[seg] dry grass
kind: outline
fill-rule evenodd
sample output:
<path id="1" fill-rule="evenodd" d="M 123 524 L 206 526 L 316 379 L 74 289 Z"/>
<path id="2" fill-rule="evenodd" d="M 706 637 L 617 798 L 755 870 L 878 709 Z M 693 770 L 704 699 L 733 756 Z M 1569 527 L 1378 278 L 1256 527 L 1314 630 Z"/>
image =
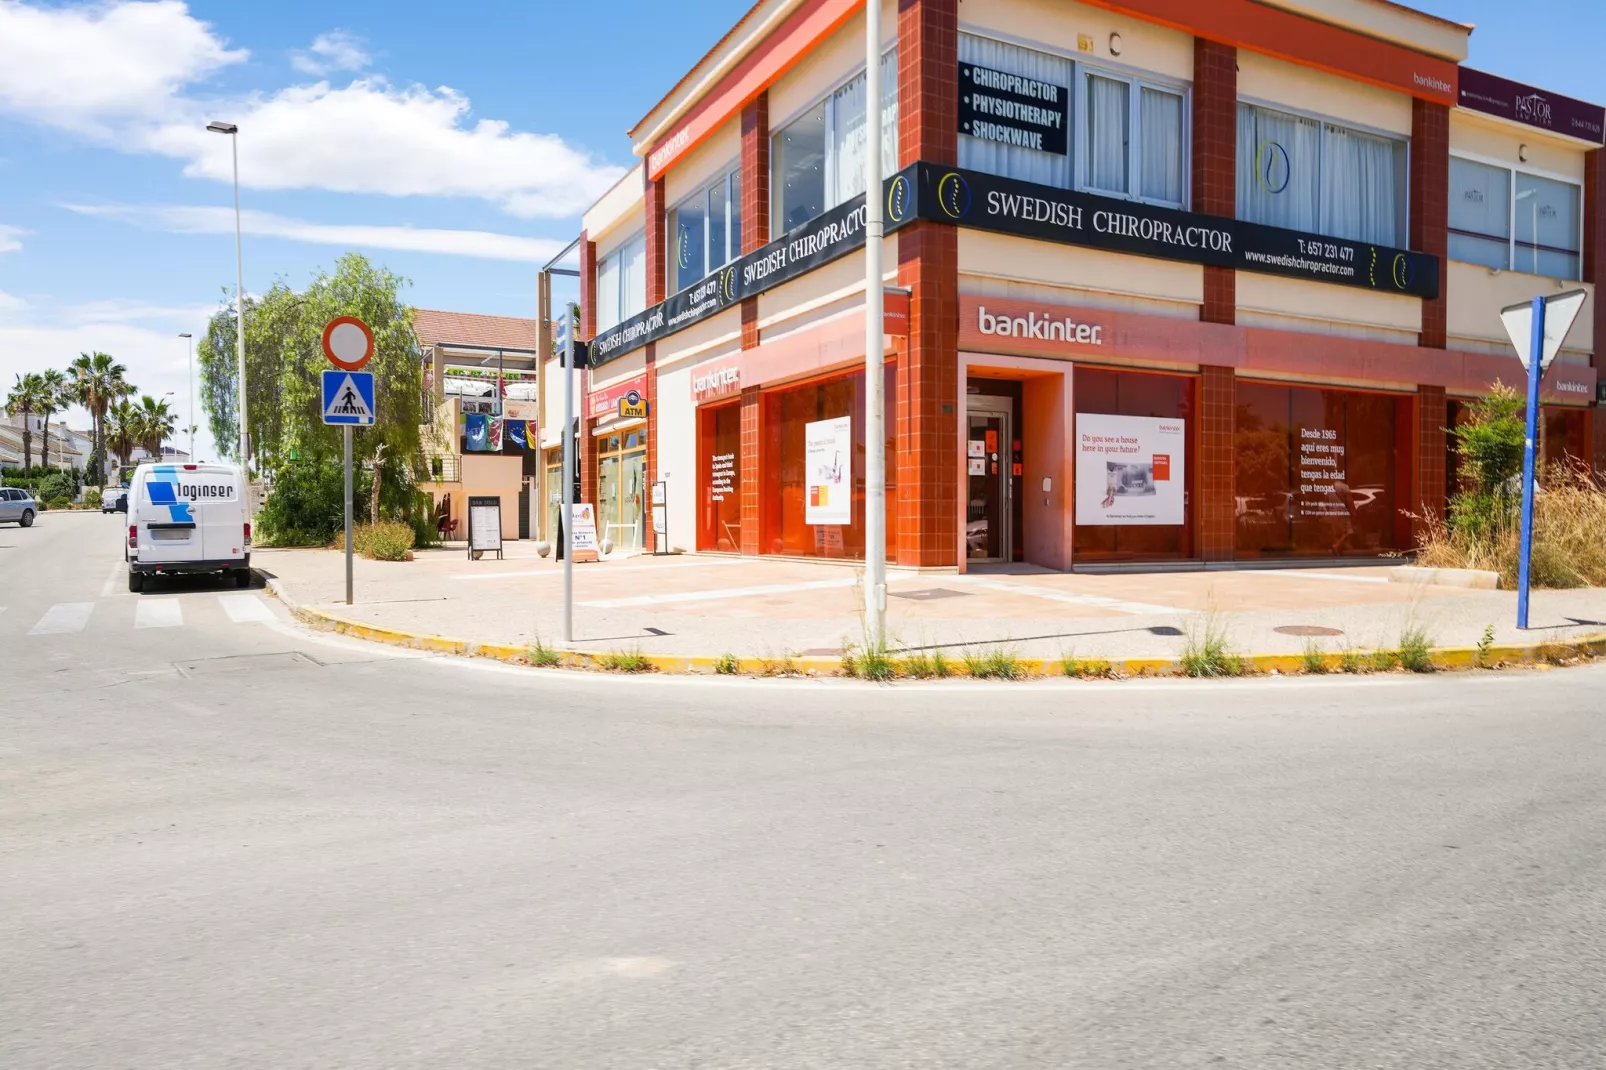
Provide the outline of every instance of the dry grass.
<path id="1" fill-rule="evenodd" d="M 1606 491 L 1581 469 L 1557 467 L 1548 474 L 1535 500 L 1535 531 L 1531 576 L 1534 586 L 1558 588 L 1606 585 Z M 1425 530 L 1415 561 L 1425 567 L 1477 569 L 1500 572 L 1503 584 L 1511 588 L 1517 582 L 1520 547 L 1520 517 L 1491 526 L 1487 533 L 1475 535 L 1449 527 L 1441 518 L 1425 517 Z"/>

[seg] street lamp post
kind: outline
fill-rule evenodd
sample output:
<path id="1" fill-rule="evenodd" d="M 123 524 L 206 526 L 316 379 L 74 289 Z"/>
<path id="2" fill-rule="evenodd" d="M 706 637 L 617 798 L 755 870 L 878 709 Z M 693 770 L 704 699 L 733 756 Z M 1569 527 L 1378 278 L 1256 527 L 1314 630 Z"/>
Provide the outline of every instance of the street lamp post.
<path id="1" fill-rule="evenodd" d="M 246 375 L 243 311 L 243 258 L 241 234 L 237 137 L 237 124 L 215 121 L 207 125 L 206 130 L 230 136 L 233 161 L 234 204 L 236 221 L 237 313 L 238 411 L 238 454 L 246 478 L 248 514 L 249 510 L 249 488 Z"/>
<path id="2" fill-rule="evenodd" d="M 194 439 L 195 425 L 194 364 L 194 352 L 193 337 L 190 332 L 182 332 L 177 336 L 186 340 L 189 360 L 188 365 L 189 397 L 188 415 L 189 419 L 188 452 L 190 461 L 195 462 Z"/>
<path id="3" fill-rule="evenodd" d="M 885 536 L 884 341 L 882 257 L 883 218 L 882 197 L 881 66 L 881 0 L 871 0 L 866 5 L 866 115 L 865 170 L 866 174 L 865 259 L 865 517 L 864 582 L 866 641 L 878 650 L 885 645 L 886 570 Z"/>

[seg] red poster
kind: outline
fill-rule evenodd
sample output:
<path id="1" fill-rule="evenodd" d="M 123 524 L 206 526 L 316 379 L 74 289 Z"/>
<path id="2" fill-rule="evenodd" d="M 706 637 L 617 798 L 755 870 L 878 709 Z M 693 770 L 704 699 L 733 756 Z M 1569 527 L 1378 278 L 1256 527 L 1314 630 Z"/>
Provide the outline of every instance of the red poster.
<path id="1" fill-rule="evenodd" d="M 1170 480 L 1170 458 L 1168 454 L 1153 454 L 1152 477 L 1156 482 Z"/>
<path id="2" fill-rule="evenodd" d="M 989 429 L 985 433 L 986 450 L 990 453 L 995 453 L 998 449 L 998 434 L 996 430 Z"/>

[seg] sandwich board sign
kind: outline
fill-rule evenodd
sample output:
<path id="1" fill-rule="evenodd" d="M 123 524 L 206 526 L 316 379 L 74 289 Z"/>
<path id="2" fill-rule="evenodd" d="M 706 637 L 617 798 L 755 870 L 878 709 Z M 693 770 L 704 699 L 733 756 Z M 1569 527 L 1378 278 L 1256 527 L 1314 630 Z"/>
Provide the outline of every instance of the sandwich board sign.
<path id="1" fill-rule="evenodd" d="M 568 504 L 569 520 L 567 527 L 570 540 L 571 560 L 576 563 L 601 561 L 593 507 L 591 503 Z"/>
<path id="2" fill-rule="evenodd" d="M 361 371 L 326 370 L 321 373 L 323 423 L 331 425 L 372 426 L 376 418 L 374 373 Z"/>
<path id="3" fill-rule="evenodd" d="M 496 495 L 471 495 L 468 499 L 468 555 L 470 559 L 478 559 L 485 552 L 495 553 L 500 560 L 503 556 L 503 550 L 501 526 L 501 497 Z"/>

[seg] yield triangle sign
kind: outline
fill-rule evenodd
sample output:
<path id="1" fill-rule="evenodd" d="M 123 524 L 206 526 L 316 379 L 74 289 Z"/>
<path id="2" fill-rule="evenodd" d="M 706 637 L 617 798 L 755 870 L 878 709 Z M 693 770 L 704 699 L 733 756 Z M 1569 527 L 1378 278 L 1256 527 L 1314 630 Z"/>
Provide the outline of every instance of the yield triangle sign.
<path id="1" fill-rule="evenodd" d="M 323 375 L 323 423 L 370 426 L 375 422 L 372 373 L 327 371 Z"/>
<path id="2" fill-rule="evenodd" d="M 1580 289 L 1557 294 L 1544 298 L 1545 314 L 1543 350 L 1540 356 L 1540 370 L 1546 370 L 1552 361 L 1576 318 L 1587 296 L 1587 291 Z M 1530 301 L 1503 308 L 1500 313 L 1504 325 L 1525 369 L 1530 366 L 1533 306 Z"/>

